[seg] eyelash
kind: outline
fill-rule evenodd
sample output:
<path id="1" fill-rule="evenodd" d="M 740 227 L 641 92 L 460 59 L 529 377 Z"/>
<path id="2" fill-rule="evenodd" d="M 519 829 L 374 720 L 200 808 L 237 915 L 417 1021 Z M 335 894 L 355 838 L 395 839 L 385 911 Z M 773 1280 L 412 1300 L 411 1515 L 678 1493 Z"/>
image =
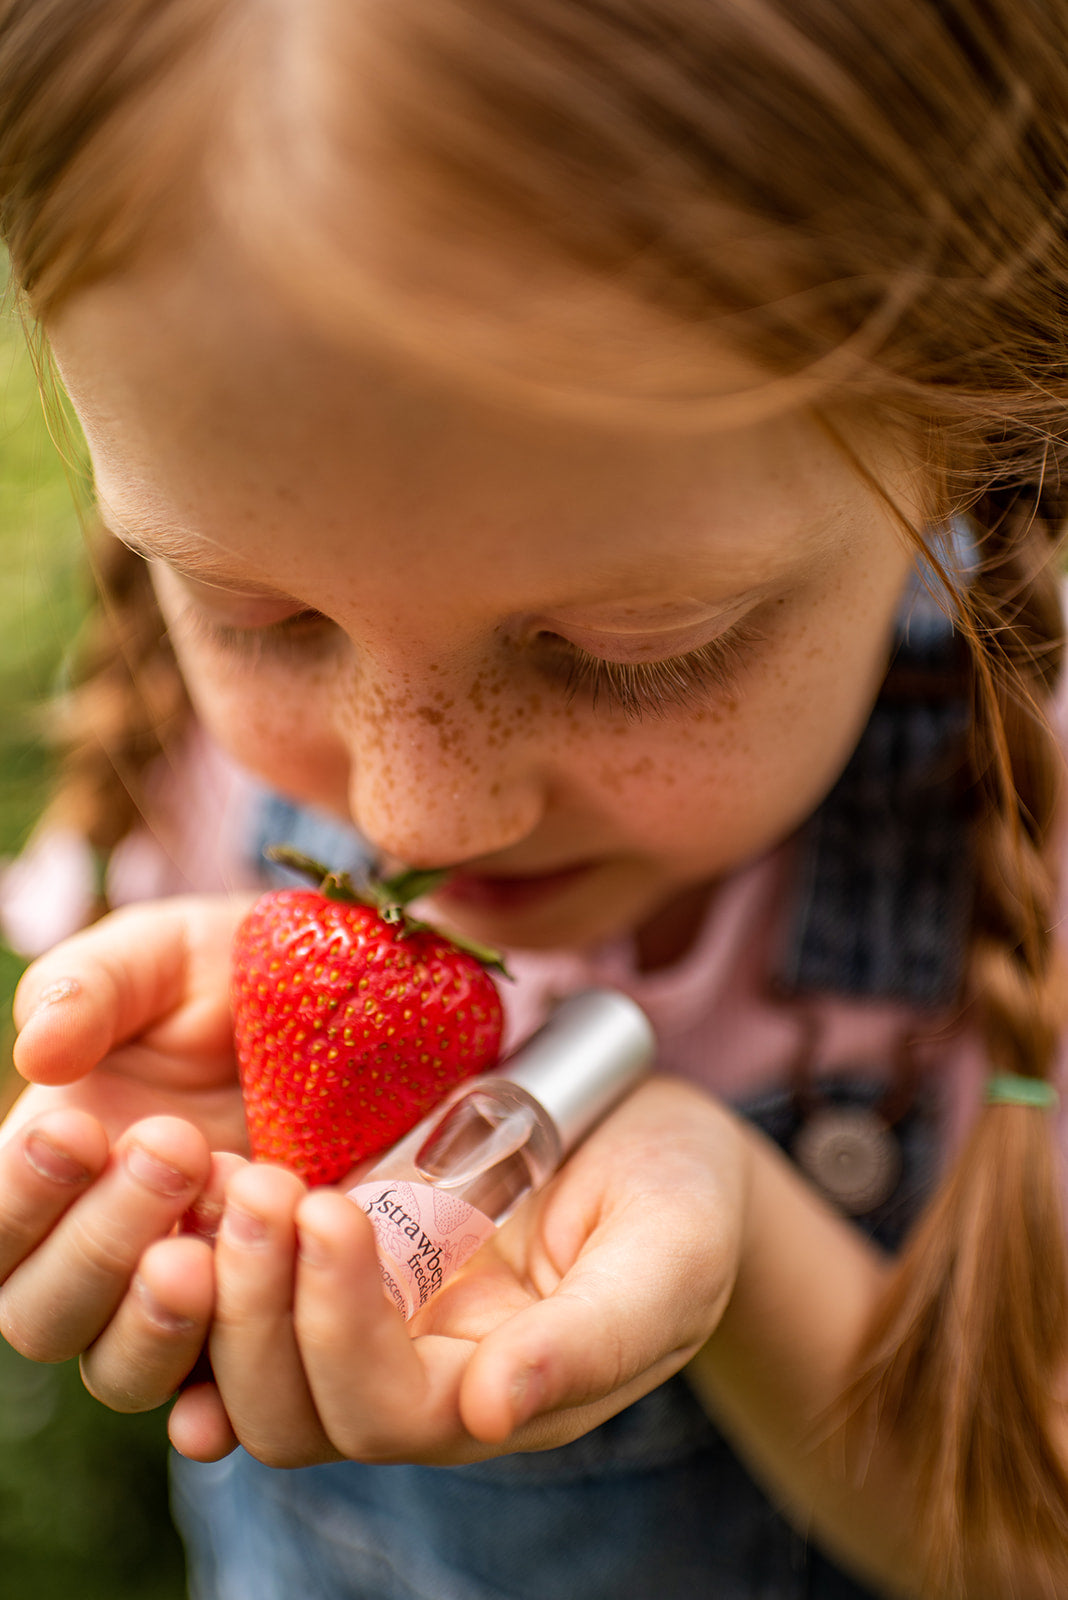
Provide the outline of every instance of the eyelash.
<path id="1" fill-rule="evenodd" d="M 239 657 L 246 663 L 255 666 L 264 655 L 306 661 L 325 655 L 335 642 L 335 628 L 328 618 L 315 611 L 302 611 L 280 621 L 261 627 L 241 627 L 221 623 L 207 616 L 195 606 L 189 606 L 181 619 L 197 639 L 211 647 Z"/>
<path id="2" fill-rule="evenodd" d="M 658 661 L 640 663 L 608 661 L 557 635 L 542 632 L 535 642 L 545 648 L 539 664 L 561 683 L 568 704 L 583 699 L 593 710 L 604 709 L 635 721 L 647 716 L 668 716 L 672 711 L 700 709 L 712 691 L 724 694 L 734 689 L 752 650 L 764 640 L 764 632 L 747 618 L 726 633 L 687 654 Z M 336 640 L 335 624 L 318 612 L 305 611 L 263 628 L 245 628 L 219 623 L 192 606 L 183 620 L 202 641 L 254 665 L 265 655 L 306 661 L 323 656 Z"/>
<path id="3" fill-rule="evenodd" d="M 731 630 L 686 655 L 645 663 L 617 662 L 603 659 L 561 638 L 558 643 L 565 648 L 558 665 L 569 704 L 581 697 L 595 710 L 602 706 L 635 721 L 645 716 L 666 716 L 673 711 L 701 709 L 712 691 L 724 694 L 734 690 L 751 651 L 765 639 L 762 630 L 746 618 Z"/>

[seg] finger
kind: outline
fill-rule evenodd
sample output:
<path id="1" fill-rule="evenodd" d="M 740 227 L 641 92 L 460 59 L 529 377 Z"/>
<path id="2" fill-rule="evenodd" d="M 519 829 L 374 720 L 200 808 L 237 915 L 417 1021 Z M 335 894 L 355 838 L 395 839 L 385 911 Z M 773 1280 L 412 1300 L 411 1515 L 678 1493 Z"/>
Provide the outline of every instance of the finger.
<path id="1" fill-rule="evenodd" d="M 172 1408 L 168 1424 L 169 1441 L 178 1452 L 189 1459 L 205 1463 L 220 1460 L 237 1448 L 239 1442 L 230 1422 L 217 1387 L 214 1383 L 204 1382 L 189 1388 L 179 1395 Z"/>
<path id="2" fill-rule="evenodd" d="M 298 1342 L 316 1407 L 334 1444 L 345 1457 L 369 1461 L 461 1459 L 463 1448 L 457 1408 L 459 1381 L 473 1346 L 466 1340 L 425 1336 L 413 1341 L 400 1316 L 385 1295 L 371 1228 L 361 1209 L 335 1191 L 323 1189 L 308 1194 L 297 1211 L 300 1242 L 294 1319 Z"/>
<path id="3" fill-rule="evenodd" d="M 48 1234 L 58 1220 L 104 1168 L 108 1154 L 107 1136 L 97 1120 L 79 1110 L 59 1110 L 34 1118 L 0 1146 L 0 1280 L 4 1279 Z"/>
<path id="4" fill-rule="evenodd" d="M 201 1134 L 189 1124 L 172 1117 L 155 1117 L 134 1125 L 117 1144 L 101 1176 L 64 1212 L 46 1239 L 13 1271 L 0 1291 L 0 1331 L 16 1349 L 36 1360 L 59 1361 L 81 1353 L 102 1331 L 123 1299 L 140 1258 L 151 1243 L 169 1233 L 186 1210 L 210 1172 L 210 1156 Z"/>
<path id="5" fill-rule="evenodd" d="M 210 1347 L 215 1378 L 234 1432 L 249 1452 L 268 1465 L 291 1466 L 333 1459 L 337 1456 L 322 1428 L 304 1374 L 293 1326 L 293 1297 L 296 1248 L 295 1210 L 305 1190 L 300 1179 L 280 1168 L 251 1163 L 233 1177 L 216 1245 L 216 1312 Z"/>
<path id="6" fill-rule="evenodd" d="M 214 1151 L 211 1158 L 211 1169 L 207 1182 L 181 1220 L 181 1230 L 214 1245 L 224 1212 L 226 1191 L 231 1179 L 248 1163 L 244 1157 L 228 1151 Z"/>
<path id="7" fill-rule="evenodd" d="M 165 1023 L 187 1043 L 194 1038 L 198 1048 L 224 1049 L 227 1037 L 226 984 L 218 982 L 219 967 L 225 973 L 229 936 L 244 903 L 204 897 L 190 897 L 122 909 L 58 946 L 27 969 L 16 991 L 14 1013 L 19 1032 L 12 1055 L 18 1071 L 32 1082 L 65 1084 L 81 1077 L 119 1045 Z"/>
<path id="8" fill-rule="evenodd" d="M 82 1377 L 88 1391 L 113 1410 L 130 1413 L 152 1409 L 170 1398 L 194 1365 L 207 1336 L 214 1298 L 214 1276 L 211 1250 L 206 1242 L 188 1235 L 176 1235 L 151 1245 L 142 1258 L 129 1290 L 107 1328 L 81 1358 Z"/>

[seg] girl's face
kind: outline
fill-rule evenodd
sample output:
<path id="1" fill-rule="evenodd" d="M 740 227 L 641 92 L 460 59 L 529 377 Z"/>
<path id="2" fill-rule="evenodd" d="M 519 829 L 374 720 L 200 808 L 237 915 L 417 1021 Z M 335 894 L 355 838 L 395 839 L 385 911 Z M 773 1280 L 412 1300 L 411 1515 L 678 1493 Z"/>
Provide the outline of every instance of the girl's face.
<path id="1" fill-rule="evenodd" d="M 113 531 L 146 554 L 195 705 L 205 724 L 238 761 L 287 794 L 349 817 L 388 863 L 459 868 L 438 906 L 462 932 L 511 946 L 581 945 L 665 921 L 661 913 L 792 832 L 835 780 L 860 732 L 881 679 L 911 555 L 890 511 L 807 414 L 793 413 L 732 430 L 683 436 L 513 412 L 461 394 L 377 350 L 328 344 L 242 271 L 236 254 L 218 247 L 81 293 L 53 330 L 56 354 L 90 442 L 102 510 Z M 899 505 L 917 517 L 915 475 L 886 446 L 864 456 Z"/>

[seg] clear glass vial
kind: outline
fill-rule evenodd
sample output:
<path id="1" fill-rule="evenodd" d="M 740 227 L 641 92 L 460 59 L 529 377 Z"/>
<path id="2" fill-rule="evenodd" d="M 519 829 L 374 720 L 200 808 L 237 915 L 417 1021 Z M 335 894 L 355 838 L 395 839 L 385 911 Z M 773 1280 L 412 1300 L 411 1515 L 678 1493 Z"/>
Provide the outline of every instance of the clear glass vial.
<path id="1" fill-rule="evenodd" d="M 376 1163 L 348 1193 L 372 1220 L 386 1290 L 407 1319 L 419 1311 L 527 1196 L 542 1187 L 568 1153 L 651 1068 L 655 1039 L 645 1014 L 628 997 L 610 990 L 591 990 L 565 998 L 541 1030 L 493 1072 L 468 1080 Z"/>

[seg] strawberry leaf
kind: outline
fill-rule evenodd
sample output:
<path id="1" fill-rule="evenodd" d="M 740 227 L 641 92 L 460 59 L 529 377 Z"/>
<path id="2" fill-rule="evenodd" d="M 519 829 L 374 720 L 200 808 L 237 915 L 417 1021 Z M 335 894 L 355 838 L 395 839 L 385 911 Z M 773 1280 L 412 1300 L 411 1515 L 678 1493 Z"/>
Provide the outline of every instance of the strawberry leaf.
<path id="1" fill-rule="evenodd" d="M 347 873 L 334 871 L 289 845 L 280 844 L 267 847 L 263 852 L 267 858 L 307 877 L 326 898 L 343 903 L 358 903 L 373 907 L 385 923 L 394 928 L 399 939 L 421 930 L 440 935 L 441 931 L 431 923 L 411 918 L 404 910 L 408 904 L 431 893 L 448 879 L 448 869 L 408 869 L 385 880 L 368 873 L 357 890 Z M 486 968 L 513 980 L 498 950 L 450 932 L 447 937 L 456 948 L 470 955 Z"/>

